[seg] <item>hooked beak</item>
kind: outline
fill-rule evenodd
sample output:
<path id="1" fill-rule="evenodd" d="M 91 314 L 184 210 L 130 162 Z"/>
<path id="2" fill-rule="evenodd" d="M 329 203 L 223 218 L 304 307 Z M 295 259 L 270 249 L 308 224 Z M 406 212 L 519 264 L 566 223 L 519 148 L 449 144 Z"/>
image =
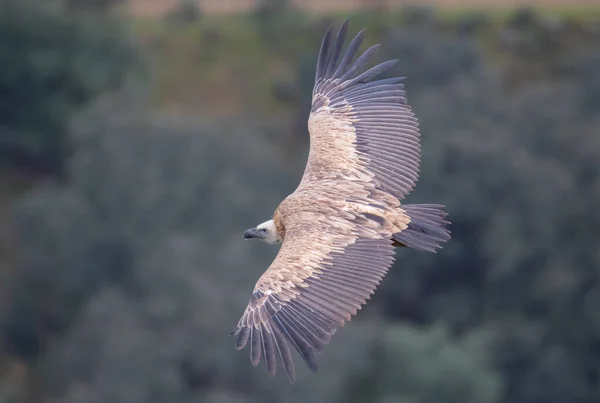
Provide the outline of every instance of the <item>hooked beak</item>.
<path id="1" fill-rule="evenodd" d="M 244 239 L 258 238 L 260 237 L 258 232 L 256 228 L 252 228 L 247 230 L 244 232 Z"/>

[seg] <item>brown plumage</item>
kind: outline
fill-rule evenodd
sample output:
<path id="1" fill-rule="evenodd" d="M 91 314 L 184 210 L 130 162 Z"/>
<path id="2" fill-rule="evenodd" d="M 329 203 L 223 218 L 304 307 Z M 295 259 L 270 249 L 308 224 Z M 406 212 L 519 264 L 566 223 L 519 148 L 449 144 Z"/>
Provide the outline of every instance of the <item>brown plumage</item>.
<path id="1" fill-rule="evenodd" d="M 351 41 L 343 57 L 341 52 L 348 25 L 347 20 L 339 30 L 333 43 L 331 27 L 324 37 L 317 64 L 311 112 L 309 117 L 310 151 L 304 174 L 298 188 L 279 204 L 273 215 L 275 237 L 283 242 L 278 255 L 256 284 L 249 303 L 233 333 L 238 350 L 249 344 L 251 362 L 255 367 L 264 358 L 270 376 L 274 376 L 279 360 L 292 383 L 296 377 L 291 351 L 295 349 L 314 372 L 317 368 L 315 355 L 323 349 L 337 329 L 357 313 L 370 297 L 394 261 L 395 246 L 404 246 L 426 251 L 433 251 L 450 238 L 441 205 L 401 205 L 400 201 L 413 189 L 418 177 L 420 150 L 418 123 L 406 101 L 401 78 L 371 80 L 392 66 L 396 61 L 387 61 L 362 72 L 364 67 L 379 45 L 372 46 L 353 62 L 363 37 L 363 30 Z"/>

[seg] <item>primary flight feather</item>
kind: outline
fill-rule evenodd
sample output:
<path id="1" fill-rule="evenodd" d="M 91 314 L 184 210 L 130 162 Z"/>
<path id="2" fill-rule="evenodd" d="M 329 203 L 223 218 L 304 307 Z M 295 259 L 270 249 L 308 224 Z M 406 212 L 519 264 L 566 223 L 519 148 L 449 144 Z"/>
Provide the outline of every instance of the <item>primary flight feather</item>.
<path id="1" fill-rule="evenodd" d="M 364 68 L 379 46 L 372 46 L 355 59 L 363 38 L 363 30 L 357 34 L 342 54 L 342 49 L 348 26 L 347 20 L 332 39 L 331 26 L 325 34 L 318 57 L 309 120 L 310 150 L 304 173 L 298 188 L 278 205 L 271 219 L 243 233 L 245 238 L 259 238 L 271 244 L 282 243 L 278 255 L 257 282 L 249 302 L 234 332 L 237 350 L 249 346 L 251 363 L 256 367 L 264 359 L 270 376 L 274 376 L 280 360 L 290 381 L 294 383 L 295 373 L 292 350 L 296 350 L 311 370 L 317 371 L 316 356 L 330 342 L 332 335 L 366 303 L 394 261 L 394 250 L 397 245 L 432 252 L 450 238 L 443 206 L 431 204 L 404 205 L 399 202 L 414 188 L 418 178 L 420 151 L 418 122 L 406 100 L 401 78 L 373 79 L 395 64 L 396 60 L 383 62 L 369 69 Z"/>

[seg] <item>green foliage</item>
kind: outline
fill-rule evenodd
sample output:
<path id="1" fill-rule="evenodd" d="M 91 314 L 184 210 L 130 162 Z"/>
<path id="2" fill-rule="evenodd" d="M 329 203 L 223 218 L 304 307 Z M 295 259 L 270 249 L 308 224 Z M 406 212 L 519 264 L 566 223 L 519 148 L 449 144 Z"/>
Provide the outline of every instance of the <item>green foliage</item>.
<path id="1" fill-rule="evenodd" d="M 118 24 L 102 16 L 72 14 L 59 3 L 51 1 L 13 0 L 0 0 L 0 35 L 3 39 L 0 45 L 0 88 L 0 157 L 4 169 L 15 167 L 34 172 L 62 176 L 64 162 L 70 150 L 65 137 L 66 125 L 75 111 L 85 105 L 101 92 L 115 88 L 122 83 L 131 67 L 139 62 L 136 49 Z"/>
<path id="2" fill-rule="evenodd" d="M 488 350 L 490 346 L 490 334 L 484 331 L 475 332 L 459 339 L 453 338 L 443 326 L 432 326 L 425 329 L 403 325 L 391 325 L 382 329 L 383 333 L 371 347 L 372 355 L 371 360 L 349 379 L 347 395 L 341 401 L 358 402 L 367 400 L 379 403 L 392 402 L 434 403 L 442 400 L 446 402 L 483 403 L 498 402 L 502 388 L 501 377 L 490 367 L 491 357 Z"/>
<path id="3" fill-rule="evenodd" d="M 202 15 L 199 4 L 196 0 L 179 0 L 178 4 L 167 16 L 167 21 L 172 24 L 181 24 L 183 25 L 191 23 L 197 23 L 201 19 Z"/>
<path id="4" fill-rule="evenodd" d="M 76 11 L 92 12 L 96 12 L 104 13 L 112 11 L 117 6 L 124 2 L 121 0 L 60 0 L 69 10 Z"/>

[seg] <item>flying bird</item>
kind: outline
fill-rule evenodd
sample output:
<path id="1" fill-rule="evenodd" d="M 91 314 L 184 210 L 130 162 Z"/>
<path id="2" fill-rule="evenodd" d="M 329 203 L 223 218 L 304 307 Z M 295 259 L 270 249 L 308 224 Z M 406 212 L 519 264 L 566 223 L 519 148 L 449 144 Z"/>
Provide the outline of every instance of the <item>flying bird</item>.
<path id="1" fill-rule="evenodd" d="M 406 100 L 402 77 L 373 79 L 396 64 L 397 60 L 386 61 L 369 69 L 364 68 L 380 45 L 372 46 L 354 60 L 365 35 L 362 29 L 352 40 L 343 54 L 342 50 L 349 23 L 347 19 L 333 38 L 332 26 L 328 29 L 323 39 L 318 57 L 308 125 L 310 146 L 306 167 L 298 187 L 278 205 L 271 219 L 244 232 L 244 238 L 258 238 L 268 243 L 281 245 L 276 257 L 257 282 L 247 306 L 233 333 L 238 351 L 248 345 L 252 365 L 257 366 L 263 358 L 271 378 L 275 375 L 279 360 L 290 382 L 295 382 L 295 368 L 291 351 L 296 350 L 311 370 L 317 372 L 316 354 L 322 352 L 336 331 L 354 316 L 371 296 L 393 263 L 395 247 L 407 247 L 422 251 L 434 252 L 450 239 L 444 206 L 435 204 L 401 204 L 401 200 L 413 189 L 418 179 L 420 150 L 418 122 Z"/>

